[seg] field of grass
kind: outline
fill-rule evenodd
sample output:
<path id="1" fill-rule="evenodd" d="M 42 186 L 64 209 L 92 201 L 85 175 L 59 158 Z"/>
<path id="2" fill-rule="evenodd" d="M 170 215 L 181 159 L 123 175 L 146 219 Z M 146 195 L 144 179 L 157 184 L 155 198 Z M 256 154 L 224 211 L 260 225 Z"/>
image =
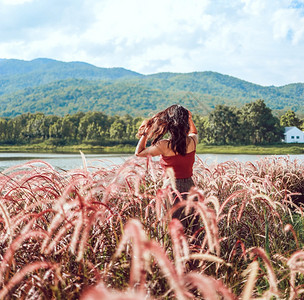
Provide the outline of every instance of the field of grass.
<path id="1" fill-rule="evenodd" d="M 275 155 L 298 154 L 304 154 L 304 144 L 287 144 L 269 145 L 257 146 L 253 145 L 239 146 L 214 146 L 199 144 L 197 148 L 197 153 L 203 153 L 226 154 L 254 154 Z"/>
<path id="2" fill-rule="evenodd" d="M 134 153 L 136 147 L 129 145 L 120 145 L 109 147 L 93 146 L 85 144 L 76 145 L 70 146 L 52 146 L 44 144 L 34 144 L 30 145 L 26 145 L 8 146 L 0 145 L 0 152 L 47 152 L 70 153 L 79 153 L 79 151 L 84 151 L 87 153 L 123 153 L 125 154 Z M 275 155 L 298 154 L 304 154 L 304 144 L 284 144 L 270 145 L 256 146 L 252 145 L 240 146 L 216 146 L 210 145 L 198 144 L 197 149 L 197 153 L 204 154 L 202 153 L 225 154 L 264 154 Z"/>
<path id="3" fill-rule="evenodd" d="M 180 219 L 172 219 L 172 213 L 178 208 L 173 205 L 175 195 L 171 177 L 163 172 L 159 164 L 149 159 L 132 157 L 122 165 L 112 169 L 88 166 L 83 155 L 83 168 L 65 172 L 57 170 L 44 161 L 33 161 L 21 166 L 8 169 L 0 173 L 0 299 L 164 299 L 300 299 L 304 294 L 304 238 L 302 205 L 304 189 L 304 163 L 284 158 L 266 158 L 255 163 L 230 161 L 224 163 L 208 165 L 198 159 L 195 164 L 193 177 L 196 187 L 191 190 L 186 201 L 180 202 L 179 206 L 199 217 L 199 229 L 192 235 L 186 235 Z"/>
<path id="4" fill-rule="evenodd" d="M 65 153 L 79 153 L 80 150 L 86 153 L 120 153 L 125 154 L 134 153 L 136 147 L 128 145 L 106 146 L 105 147 L 99 146 L 95 146 L 84 144 L 75 145 L 69 146 L 52 146 L 44 144 L 34 144 L 30 145 L 0 145 L 0 153 L 3 152 L 38 152 L 42 153 L 42 152 Z"/>

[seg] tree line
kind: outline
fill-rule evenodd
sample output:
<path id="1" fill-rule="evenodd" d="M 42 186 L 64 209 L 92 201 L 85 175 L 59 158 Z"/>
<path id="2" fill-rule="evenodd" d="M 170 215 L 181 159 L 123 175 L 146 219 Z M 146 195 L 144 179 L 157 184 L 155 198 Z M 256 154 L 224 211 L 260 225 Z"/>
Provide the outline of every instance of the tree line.
<path id="1" fill-rule="evenodd" d="M 95 111 L 93 112 L 80 112 L 73 114 L 68 114 L 62 117 L 54 115 L 46 115 L 43 113 L 28 113 L 17 116 L 13 118 L 0 118 L 0 144 L 5 145 L 12 145 L 40 143 L 44 143 L 57 146 L 62 145 L 72 145 L 81 143 L 104 146 L 110 146 L 120 144 L 126 144 L 135 145 L 137 141 L 136 135 L 138 128 L 143 120 L 143 117 L 133 117 L 129 115 L 121 116 L 110 116 L 100 112 Z M 193 111 L 193 118 L 199 132 L 201 142 L 208 144 L 226 145 L 263 144 L 276 143 L 282 140 L 285 126 L 296 126 L 303 129 L 303 120 L 299 119 L 293 111 L 289 110 L 279 118 L 273 115 L 271 109 L 266 106 L 263 100 L 260 99 L 246 104 L 240 108 L 233 106 L 221 105 L 217 105 L 214 110 L 210 112 L 208 116 L 200 116 Z"/>
<path id="2" fill-rule="evenodd" d="M 284 114 L 279 117 L 275 116 L 270 108 L 266 106 L 265 102 L 261 99 L 246 104 L 241 107 L 222 105 L 217 105 L 213 111 L 203 120 L 203 127 L 199 128 L 201 133 L 200 136 L 201 140 L 207 144 L 224 145 L 247 145 L 272 144 L 281 142 L 284 137 L 284 127 L 288 127 L 295 126 L 302 130 L 304 129 L 304 120 L 302 120 L 296 115 L 294 111 L 289 110 Z M 201 126 L 200 122 L 197 123 Z"/>
<path id="3" fill-rule="evenodd" d="M 72 115 L 68 114 L 63 117 L 52 115 L 46 115 L 42 113 L 28 113 L 17 116 L 13 118 L 0 118 L 0 144 L 16 145 L 17 144 L 28 144 L 45 142 L 47 144 L 59 146 L 64 145 L 72 145 L 82 143 L 105 146 L 119 144 L 133 144 L 136 140 L 135 136 L 138 128 L 142 122 L 143 118 L 138 117 L 134 118 L 128 115 L 122 116 L 109 116 L 101 112 L 79 112 Z"/>

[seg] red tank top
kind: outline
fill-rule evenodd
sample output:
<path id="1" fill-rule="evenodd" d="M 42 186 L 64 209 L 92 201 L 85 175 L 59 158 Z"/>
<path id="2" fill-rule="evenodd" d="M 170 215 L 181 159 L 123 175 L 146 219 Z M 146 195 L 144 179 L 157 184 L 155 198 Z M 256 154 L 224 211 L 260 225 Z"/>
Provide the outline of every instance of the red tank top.
<path id="1" fill-rule="evenodd" d="M 188 153 L 184 156 L 183 156 L 179 154 L 172 156 L 167 156 L 161 155 L 160 158 L 160 162 L 161 166 L 165 169 L 172 167 L 174 171 L 175 177 L 180 179 L 183 178 L 188 178 L 192 176 L 193 174 L 193 166 L 195 159 L 195 155 L 196 151 L 195 150 L 193 151 Z"/>

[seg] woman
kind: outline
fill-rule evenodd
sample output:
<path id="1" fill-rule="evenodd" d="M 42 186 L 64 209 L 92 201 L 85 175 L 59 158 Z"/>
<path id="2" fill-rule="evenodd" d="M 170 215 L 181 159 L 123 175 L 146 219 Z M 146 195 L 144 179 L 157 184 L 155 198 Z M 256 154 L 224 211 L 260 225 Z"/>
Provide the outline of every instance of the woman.
<path id="1" fill-rule="evenodd" d="M 143 122 L 138 131 L 137 137 L 140 137 L 138 144 L 135 151 L 136 156 L 142 157 L 151 156 L 156 156 L 160 155 L 160 163 L 164 169 L 171 168 L 173 169 L 175 177 L 176 188 L 186 199 L 185 193 L 189 192 L 190 188 L 194 185 L 192 178 L 193 170 L 193 166 L 195 159 L 196 146 L 198 139 L 197 130 L 193 122 L 191 113 L 181 105 L 173 105 L 158 113 L 150 119 Z M 182 207 L 173 213 L 173 217 L 180 219 L 188 233 L 193 234 L 198 225 L 196 218 L 185 216 Z M 162 139 L 166 133 L 169 133 L 169 139 Z M 147 141 L 151 139 L 151 146 L 146 147 Z M 178 196 L 176 198 L 175 204 L 179 202 Z"/>

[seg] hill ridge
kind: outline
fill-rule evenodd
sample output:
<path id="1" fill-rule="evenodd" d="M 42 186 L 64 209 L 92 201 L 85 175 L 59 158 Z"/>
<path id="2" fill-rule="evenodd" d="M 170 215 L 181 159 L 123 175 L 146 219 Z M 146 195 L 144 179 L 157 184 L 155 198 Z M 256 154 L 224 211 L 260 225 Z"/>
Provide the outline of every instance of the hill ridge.
<path id="1" fill-rule="evenodd" d="M 302 104 L 304 99 L 304 83 L 294 83 L 278 87 L 272 86 L 263 86 L 231 76 L 211 71 L 197 71 L 185 73 L 163 72 L 145 75 L 122 68 L 117 67 L 111 68 L 101 68 L 82 61 L 63 62 L 47 58 L 37 58 L 31 61 L 27 61 L 12 59 L 0 59 L 0 116 L 11 117 L 25 112 L 66 113 L 91 110 L 100 110 L 110 114 L 119 114 L 128 113 L 136 115 L 144 115 L 151 111 L 158 110 L 174 103 L 183 101 L 187 98 L 186 104 L 204 115 L 218 104 L 233 105 L 242 105 L 260 98 L 264 100 L 267 106 L 274 110 L 279 114 L 291 109 L 304 116 L 304 109 Z M 202 111 L 203 106 L 208 109 Z"/>

